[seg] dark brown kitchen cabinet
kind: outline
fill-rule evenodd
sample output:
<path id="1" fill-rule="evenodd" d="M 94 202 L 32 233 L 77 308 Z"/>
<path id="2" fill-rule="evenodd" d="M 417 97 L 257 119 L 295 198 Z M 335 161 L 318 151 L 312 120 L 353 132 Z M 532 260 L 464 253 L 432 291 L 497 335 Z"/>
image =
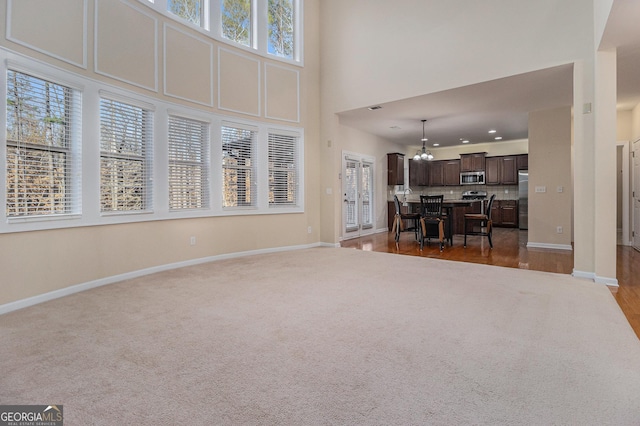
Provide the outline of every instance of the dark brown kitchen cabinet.
<path id="1" fill-rule="evenodd" d="M 444 186 L 444 161 L 431 161 L 428 166 L 429 172 L 429 186 Z"/>
<path id="2" fill-rule="evenodd" d="M 444 164 L 444 182 L 443 182 L 445 186 L 460 186 L 460 172 L 461 164 L 460 160 L 448 160 L 443 162 Z"/>
<path id="3" fill-rule="evenodd" d="M 409 183 L 410 187 L 421 186 L 425 186 L 429 185 L 429 175 L 428 162 L 423 160 L 417 160 L 409 159 Z"/>
<path id="4" fill-rule="evenodd" d="M 493 226 L 502 227 L 518 227 L 518 202 L 515 200 L 494 200 L 492 210 L 491 217 Z"/>
<path id="5" fill-rule="evenodd" d="M 487 185 L 514 185 L 518 183 L 517 164 L 517 156 L 500 156 L 498 157 L 487 157 L 485 163 L 485 180 Z"/>
<path id="6" fill-rule="evenodd" d="M 517 156 L 517 169 L 520 170 L 524 170 L 528 169 L 528 155 L 526 154 L 522 154 Z"/>
<path id="7" fill-rule="evenodd" d="M 456 207 L 452 209 L 452 218 L 447 218 L 451 220 L 452 228 L 452 232 L 454 235 L 459 234 L 464 234 L 464 215 L 472 213 L 481 213 L 481 201 L 477 201 L 468 206 L 462 207 Z"/>
<path id="8" fill-rule="evenodd" d="M 387 153 L 388 167 L 388 185 L 404 185 L 404 154 L 398 153 Z"/>
<path id="9" fill-rule="evenodd" d="M 481 171 L 485 171 L 485 157 L 486 153 L 460 154 L 460 172 L 468 172 Z"/>
<path id="10" fill-rule="evenodd" d="M 506 227 L 518 227 L 518 204 L 516 200 L 501 200 L 500 207 L 501 205 L 501 213 L 502 219 L 501 226 Z"/>
<path id="11" fill-rule="evenodd" d="M 487 185 L 496 185 L 500 183 L 500 177 L 499 173 L 500 165 L 500 157 L 487 157 L 485 163 L 485 181 Z"/>
<path id="12" fill-rule="evenodd" d="M 511 185 L 518 184 L 518 179 L 517 156 L 506 156 L 502 158 L 501 177 L 501 184 L 507 185 Z"/>

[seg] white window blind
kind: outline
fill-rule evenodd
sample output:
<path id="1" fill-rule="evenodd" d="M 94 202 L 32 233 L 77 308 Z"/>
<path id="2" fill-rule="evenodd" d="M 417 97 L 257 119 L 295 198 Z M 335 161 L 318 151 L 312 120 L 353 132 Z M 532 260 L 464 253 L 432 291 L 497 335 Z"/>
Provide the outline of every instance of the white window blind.
<path id="1" fill-rule="evenodd" d="M 208 166 L 209 124 L 178 116 L 169 116 L 168 143 L 169 171 L 169 208 L 173 210 L 194 209 L 209 207 L 208 186 Z"/>
<path id="2" fill-rule="evenodd" d="M 100 190 L 101 211 L 105 212 L 118 211 L 142 211 L 148 209 L 151 204 L 150 161 L 149 157 L 152 125 L 150 112 L 140 107 L 117 101 L 103 98 L 100 102 L 100 147 L 101 151 Z"/>
<path id="3" fill-rule="evenodd" d="M 289 207 L 297 205 L 299 200 L 298 192 L 299 184 L 299 179 L 298 136 L 273 133 L 269 133 L 268 138 L 269 195 L 269 207 L 275 207 L 284 206 Z"/>
<path id="4" fill-rule="evenodd" d="M 73 139 L 80 134 L 81 113 L 79 92 L 59 84 L 16 71 L 7 70 L 6 176 L 6 217 L 23 217 L 74 213 L 74 202 L 79 196 L 79 183 L 73 180 L 73 171 L 76 170 Z"/>
<path id="5" fill-rule="evenodd" d="M 223 177 L 223 207 L 256 206 L 256 186 L 255 155 L 256 131 L 236 125 L 222 125 L 222 151 L 223 157 L 222 161 Z"/>

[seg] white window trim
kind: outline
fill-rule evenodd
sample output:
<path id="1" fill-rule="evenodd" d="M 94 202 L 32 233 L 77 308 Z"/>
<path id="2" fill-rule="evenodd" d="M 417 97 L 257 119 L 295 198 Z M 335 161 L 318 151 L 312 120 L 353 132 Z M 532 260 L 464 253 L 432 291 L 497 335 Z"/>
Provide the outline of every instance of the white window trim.
<path id="1" fill-rule="evenodd" d="M 81 135 L 82 147 L 80 165 L 75 177 L 80 187 L 78 205 L 81 211 L 60 215 L 7 218 L 6 213 L 6 132 L 6 102 L 0 103 L 0 179 L 4 183 L 0 188 L 0 234 L 18 232 L 128 223 L 161 220 L 212 217 L 304 213 L 305 193 L 304 128 L 270 123 L 219 114 L 212 114 L 206 108 L 190 107 L 164 100 L 156 99 L 97 80 L 84 77 L 5 49 L 0 47 L 0 95 L 6 99 L 6 75 L 9 63 L 12 69 L 53 81 L 81 91 Z M 151 174 L 153 185 L 152 189 L 150 211 L 133 211 L 101 212 L 99 192 L 100 137 L 99 114 L 101 97 L 118 100 L 153 111 L 153 140 L 150 154 L 153 160 Z M 168 175 L 167 135 L 169 114 L 190 118 L 210 124 L 209 171 L 209 207 L 190 211 L 170 211 L 168 207 L 168 191 L 165 182 Z M 230 123 L 257 129 L 256 151 L 257 189 L 257 206 L 252 208 L 223 209 L 221 204 L 222 196 L 222 159 L 220 130 L 223 123 Z M 268 208 L 268 135 L 270 131 L 276 133 L 290 133 L 298 137 L 299 149 L 299 194 L 298 205 L 280 208 Z"/>
<path id="2" fill-rule="evenodd" d="M 7 195 L 6 188 L 6 148 L 7 102 L 0 103 L 0 127 L 1 131 L 0 142 L 2 146 L 0 150 L 0 179 L 3 189 L 0 193 L 0 222 L 10 224 L 46 223 L 76 219 L 80 217 L 83 205 L 82 171 L 83 167 L 81 158 L 83 154 L 83 111 L 84 85 L 68 79 L 67 74 L 56 69 L 39 69 L 35 67 L 26 66 L 20 61 L 16 61 L 8 56 L 1 62 L 5 64 L 0 73 L 0 95 L 3 99 L 7 100 L 7 73 L 9 69 L 13 71 L 30 75 L 34 77 L 67 87 L 74 92 L 74 106 L 81 110 L 73 112 L 77 119 L 72 124 L 72 135 L 71 144 L 69 148 L 71 173 L 72 198 L 69 212 L 45 215 L 23 216 L 6 216 Z"/>
<path id="3" fill-rule="evenodd" d="M 228 39 L 222 36 L 219 0 L 205 0 L 206 17 L 202 17 L 207 25 L 199 26 L 178 17 L 167 10 L 167 0 L 136 0 L 136 1 L 179 24 L 183 25 L 219 42 L 224 43 L 239 49 L 259 55 L 268 59 L 302 67 L 304 66 L 304 56 L 303 52 L 304 40 L 303 34 L 304 30 L 304 0 L 293 0 L 294 16 L 294 47 L 293 58 L 289 59 L 268 53 L 268 30 L 267 25 L 268 21 L 267 0 L 252 0 L 252 16 L 256 16 L 252 21 L 252 38 L 250 47 Z"/>

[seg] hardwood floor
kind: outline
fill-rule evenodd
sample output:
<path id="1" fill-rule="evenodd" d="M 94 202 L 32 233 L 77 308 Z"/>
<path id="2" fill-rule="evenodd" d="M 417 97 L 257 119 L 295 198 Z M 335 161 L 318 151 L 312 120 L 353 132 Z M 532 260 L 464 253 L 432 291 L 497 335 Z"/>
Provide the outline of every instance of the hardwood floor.
<path id="1" fill-rule="evenodd" d="M 486 237 L 468 237 L 467 248 L 463 248 L 463 236 L 454 235 L 453 246 L 448 245 L 440 253 L 437 242 L 433 242 L 421 251 L 411 232 L 401 234 L 400 242 L 396 243 L 391 232 L 378 234 L 342 241 L 342 247 L 364 250 L 469 262 L 524 269 L 570 274 L 573 269 L 573 252 L 564 250 L 526 249 L 527 232 L 511 228 L 495 228 L 493 232 L 493 249 L 490 248 Z M 617 302 L 637 335 L 640 339 L 640 253 L 628 246 L 617 246 L 617 276 L 619 287 L 609 287 L 614 298 Z"/>

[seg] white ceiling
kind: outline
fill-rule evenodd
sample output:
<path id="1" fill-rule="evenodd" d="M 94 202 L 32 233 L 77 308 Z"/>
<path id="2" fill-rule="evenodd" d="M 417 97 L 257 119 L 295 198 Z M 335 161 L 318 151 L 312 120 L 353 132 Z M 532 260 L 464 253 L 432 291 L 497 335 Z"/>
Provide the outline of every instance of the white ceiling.
<path id="1" fill-rule="evenodd" d="M 528 138 L 528 113 L 532 111 L 573 105 L 573 64 L 560 66 L 440 92 L 379 105 L 383 108 L 372 111 L 364 108 L 339 113 L 340 123 L 381 137 L 402 145 L 413 146 L 421 145 L 422 131 L 421 119 L 427 119 L 425 126 L 428 148 L 439 142 L 441 147 L 460 145 L 462 139 L 468 139 L 471 144 L 493 141 L 495 136 L 501 136 L 503 141 Z M 640 26 L 636 23 L 640 15 L 640 0 L 615 0 L 601 44 L 602 49 L 617 48 L 618 56 L 617 72 L 618 109 L 631 109 L 640 103 Z M 494 135 L 487 133 L 491 129 L 498 131 Z"/>

